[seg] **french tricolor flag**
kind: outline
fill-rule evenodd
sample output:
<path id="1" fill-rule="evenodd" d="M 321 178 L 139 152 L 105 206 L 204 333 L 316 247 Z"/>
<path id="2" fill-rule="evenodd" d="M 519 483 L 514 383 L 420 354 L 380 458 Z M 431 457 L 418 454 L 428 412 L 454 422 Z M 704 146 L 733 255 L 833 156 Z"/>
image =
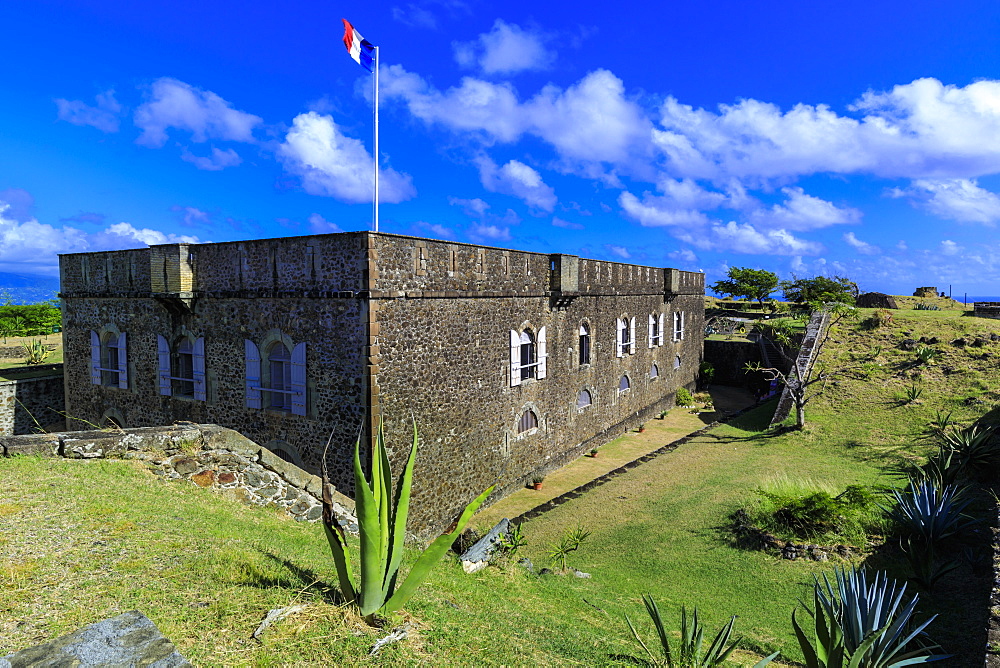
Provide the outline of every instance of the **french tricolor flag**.
<path id="1" fill-rule="evenodd" d="M 364 39 L 358 31 L 346 19 L 342 19 L 345 29 L 343 41 L 351 57 L 359 64 L 371 73 L 374 69 L 374 53 L 375 47 L 371 43 Z"/>

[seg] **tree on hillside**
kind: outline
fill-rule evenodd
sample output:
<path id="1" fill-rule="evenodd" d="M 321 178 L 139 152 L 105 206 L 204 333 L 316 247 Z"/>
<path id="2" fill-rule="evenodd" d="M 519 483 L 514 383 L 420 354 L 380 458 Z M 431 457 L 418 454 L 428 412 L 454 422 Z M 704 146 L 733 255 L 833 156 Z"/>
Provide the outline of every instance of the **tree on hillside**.
<path id="1" fill-rule="evenodd" d="M 830 278 L 823 276 L 817 276 L 813 278 L 795 279 L 791 281 L 782 281 L 780 286 L 786 299 L 793 302 L 802 303 L 826 303 L 837 302 L 850 305 L 854 304 L 859 292 L 857 284 L 846 277 L 836 276 Z"/>
<path id="2" fill-rule="evenodd" d="M 786 372 L 774 367 L 765 367 L 759 362 L 746 364 L 745 370 L 749 372 L 762 372 L 767 381 L 779 379 L 791 395 L 795 406 L 796 420 L 795 429 L 802 429 L 805 425 L 805 407 L 814 398 L 820 394 L 825 386 L 825 382 L 836 376 L 852 370 L 857 367 L 853 366 L 832 370 L 816 363 L 835 326 L 845 319 L 855 319 L 858 311 L 852 306 L 839 302 L 835 302 L 823 308 L 828 311 L 829 320 L 825 329 L 817 334 L 812 356 L 806 360 L 798 360 L 798 351 L 789 349 L 792 332 L 786 321 L 763 323 L 757 327 L 761 335 L 775 343 L 778 350 L 788 364 L 789 370 Z"/>
<path id="3" fill-rule="evenodd" d="M 744 267 L 730 267 L 727 273 L 728 278 L 713 283 L 709 288 L 714 292 L 721 295 L 755 300 L 762 304 L 777 288 L 779 283 L 777 275 L 769 271 Z"/>

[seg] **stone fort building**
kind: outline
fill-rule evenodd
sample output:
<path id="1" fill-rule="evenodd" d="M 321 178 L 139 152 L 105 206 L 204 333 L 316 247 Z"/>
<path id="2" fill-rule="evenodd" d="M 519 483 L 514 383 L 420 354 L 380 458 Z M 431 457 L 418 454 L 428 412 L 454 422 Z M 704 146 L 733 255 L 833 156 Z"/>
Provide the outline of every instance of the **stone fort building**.
<path id="1" fill-rule="evenodd" d="M 382 418 L 393 459 L 405 457 L 415 420 L 420 436 L 410 530 L 420 534 L 443 525 L 484 488 L 497 482 L 495 499 L 673 406 L 677 388 L 693 389 L 703 351 L 704 274 L 370 232 L 347 233 L 210 244 L 170 244 L 135 250 L 61 255 L 67 427 L 114 423 L 123 427 L 167 425 L 181 420 L 229 427 L 315 473 L 328 438 L 331 481 L 347 495 L 353 494 L 352 458 L 355 439 L 368 443 Z"/>

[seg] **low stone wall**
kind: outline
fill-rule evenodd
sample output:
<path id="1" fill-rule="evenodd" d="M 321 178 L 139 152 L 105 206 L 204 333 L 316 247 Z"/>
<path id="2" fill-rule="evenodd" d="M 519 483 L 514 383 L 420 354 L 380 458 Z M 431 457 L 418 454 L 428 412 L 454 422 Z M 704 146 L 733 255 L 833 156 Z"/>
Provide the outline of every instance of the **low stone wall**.
<path id="1" fill-rule="evenodd" d="M 23 345 L 9 346 L 0 345 L 0 358 L 5 359 L 20 359 L 28 357 L 28 352 Z M 50 351 L 56 350 L 58 346 L 55 344 L 45 344 L 45 348 Z"/>
<path id="2" fill-rule="evenodd" d="M 234 431 L 215 425 L 186 424 L 173 426 L 9 436 L 0 437 L 0 455 L 31 454 L 79 459 L 106 458 L 136 459 L 144 461 L 154 473 L 167 479 L 178 480 L 183 479 L 249 505 L 269 506 L 282 509 L 298 521 L 317 521 L 322 517 L 321 480 Z M 334 511 L 351 533 L 358 533 L 353 500 L 334 491 Z"/>
<path id="3" fill-rule="evenodd" d="M 51 431 L 65 428 L 65 420 L 62 414 L 65 405 L 63 377 L 61 371 L 41 377 L 9 380 L 0 380 L 0 436 L 35 433 L 40 430 Z"/>

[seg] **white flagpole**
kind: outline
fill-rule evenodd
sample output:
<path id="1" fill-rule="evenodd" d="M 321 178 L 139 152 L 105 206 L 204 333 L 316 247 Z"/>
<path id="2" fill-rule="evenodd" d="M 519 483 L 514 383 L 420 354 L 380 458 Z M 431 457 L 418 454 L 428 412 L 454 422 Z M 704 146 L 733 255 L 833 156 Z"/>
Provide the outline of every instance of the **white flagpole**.
<path id="1" fill-rule="evenodd" d="M 379 47 L 375 45 L 374 50 L 375 55 L 374 62 L 375 67 L 374 76 L 374 168 L 374 230 L 377 234 L 379 230 L 379 219 L 378 215 L 379 197 L 379 124 L 378 107 L 379 87 L 378 83 L 379 71 Z"/>

